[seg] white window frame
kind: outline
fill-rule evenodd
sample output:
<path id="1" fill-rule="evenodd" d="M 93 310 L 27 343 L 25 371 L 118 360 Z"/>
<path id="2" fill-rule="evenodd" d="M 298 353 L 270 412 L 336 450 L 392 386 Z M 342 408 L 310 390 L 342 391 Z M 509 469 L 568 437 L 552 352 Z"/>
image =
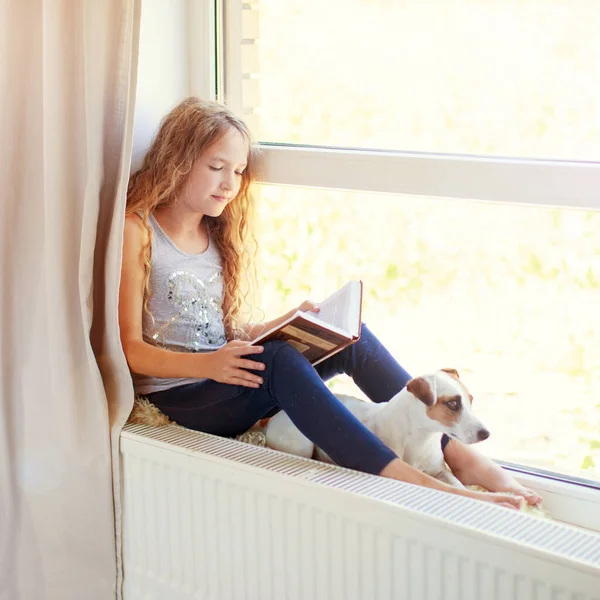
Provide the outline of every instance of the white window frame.
<path id="1" fill-rule="evenodd" d="M 600 209 L 600 163 L 473 156 L 297 146 L 281 144 L 265 143 L 259 145 L 262 157 L 261 181 L 267 184 L 287 185 L 444 198 L 590 209 Z"/>
<path id="2" fill-rule="evenodd" d="M 273 185 L 370 192 L 464 200 L 600 210 L 600 162 L 566 161 L 485 156 L 478 156 L 328 147 L 264 142 L 257 144 L 260 152 L 259 182 Z M 251 5 L 240 0 L 190 0 L 190 20 L 196 32 L 201 31 L 207 36 L 203 41 L 197 41 L 203 36 L 190 36 L 191 51 L 195 58 L 190 61 L 193 93 L 223 102 L 243 117 L 241 58 L 243 10 L 248 10 Z M 504 465 L 514 471 L 517 480 L 544 495 L 548 508 L 555 518 L 600 532 L 600 481 L 582 481 L 554 471 L 550 478 L 525 465 Z"/>
<path id="3" fill-rule="evenodd" d="M 202 99 L 215 101 L 218 96 L 217 82 L 219 78 L 219 70 L 223 66 L 217 63 L 217 40 L 221 21 L 216 10 L 216 0 L 187 0 L 187 29 L 186 34 L 188 39 L 189 93 Z"/>
<path id="4" fill-rule="evenodd" d="M 264 142 L 258 144 L 262 157 L 259 181 L 265 184 L 300 186 L 327 189 L 374 192 L 443 198 L 600 210 L 600 162 L 569 161 L 397 151 L 380 151 L 373 149 L 343 148 Z M 217 98 L 243 117 L 245 112 L 242 100 L 243 73 L 240 47 L 252 41 L 244 38 L 244 25 L 252 11 L 252 0 L 215 0 L 220 23 L 219 38 L 219 51 L 228 65 L 219 64 L 219 91 Z"/>

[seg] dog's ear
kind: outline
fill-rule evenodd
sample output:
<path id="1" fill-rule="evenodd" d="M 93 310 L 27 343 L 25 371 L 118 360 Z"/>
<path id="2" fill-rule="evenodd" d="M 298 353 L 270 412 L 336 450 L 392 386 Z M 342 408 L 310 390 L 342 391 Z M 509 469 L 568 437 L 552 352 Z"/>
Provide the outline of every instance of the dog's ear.
<path id="1" fill-rule="evenodd" d="M 441 371 L 445 372 L 453 377 L 458 380 L 460 379 L 459 376 L 459 374 L 456 369 L 452 368 L 442 368 Z"/>
<path id="2" fill-rule="evenodd" d="M 406 386 L 408 391 L 414 395 L 427 406 L 433 406 L 435 402 L 434 394 L 428 381 L 422 377 L 416 377 L 418 378 L 411 379 Z"/>

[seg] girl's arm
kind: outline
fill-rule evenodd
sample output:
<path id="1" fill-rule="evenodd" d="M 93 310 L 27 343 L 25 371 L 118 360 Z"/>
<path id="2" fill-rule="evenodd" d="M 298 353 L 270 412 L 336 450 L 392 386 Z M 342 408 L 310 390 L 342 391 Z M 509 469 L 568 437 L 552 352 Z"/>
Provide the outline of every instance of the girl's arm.
<path id="1" fill-rule="evenodd" d="M 130 369 L 135 373 L 165 378 L 208 378 L 225 383 L 230 383 L 255 387 L 261 382 L 261 378 L 245 369 L 261 370 L 265 366 L 261 363 L 245 359 L 245 355 L 259 353 L 263 350 L 261 346 L 249 346 L 247 342 L 235 341 L 214 352 L 204 353 L 173 352 L 156 347 L 144 341 L 142 333 L 142 320 L 144 285 L 144 270 L 143 249 L 148 241 L 147 232 L 138 216 L 130 214 L 125 220 L 122 266 L 119 296 L 119 321 L 121 342 Z"/>
<path id="2" fill-rule="evenodd" d="M 312 301 L 308 300 L 303 302 L 300 306 L 289 311 L 280 317 L 264 323 L 251 323 L 242 328 L 245 335 L 249 340 L 254 340 L 265 332 L 276 327 L 292 316 L 298 311 L 309 312 L 319 312 L 319 309 Z"/>

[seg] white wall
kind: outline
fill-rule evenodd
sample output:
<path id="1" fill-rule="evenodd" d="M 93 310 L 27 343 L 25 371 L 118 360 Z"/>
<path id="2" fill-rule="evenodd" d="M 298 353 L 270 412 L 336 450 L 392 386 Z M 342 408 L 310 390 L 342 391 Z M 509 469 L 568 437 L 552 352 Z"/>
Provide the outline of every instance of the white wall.
<path id="1" fill-rule="evenodd" d="M 132 170 L 137 168 L 157 129 L 161 118 L 179 101 L 190 95 L 190 60 L 188 28 L 189 9 L 187 0 L 142 0 L 140 46 L 132 160 Z"/>

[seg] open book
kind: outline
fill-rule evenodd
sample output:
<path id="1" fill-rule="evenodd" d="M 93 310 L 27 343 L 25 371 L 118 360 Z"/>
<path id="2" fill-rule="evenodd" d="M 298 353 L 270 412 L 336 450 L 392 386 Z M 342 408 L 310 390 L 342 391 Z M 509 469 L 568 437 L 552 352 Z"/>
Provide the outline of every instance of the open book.
<path id="1" fill-rule="evenodd" d="M 304 355 L 314 365 L 326 359 L 358 340 L 360 336 L 362 304 L 362 281 L 350 281 L 318 305 L 320 312 L 307 312 L 297 311 L 290 317 L 274 328 L 262 334 L 254 340 L 251 344 L 260 344 L 267 341 L 278 340 L 286 341 Z"/>

